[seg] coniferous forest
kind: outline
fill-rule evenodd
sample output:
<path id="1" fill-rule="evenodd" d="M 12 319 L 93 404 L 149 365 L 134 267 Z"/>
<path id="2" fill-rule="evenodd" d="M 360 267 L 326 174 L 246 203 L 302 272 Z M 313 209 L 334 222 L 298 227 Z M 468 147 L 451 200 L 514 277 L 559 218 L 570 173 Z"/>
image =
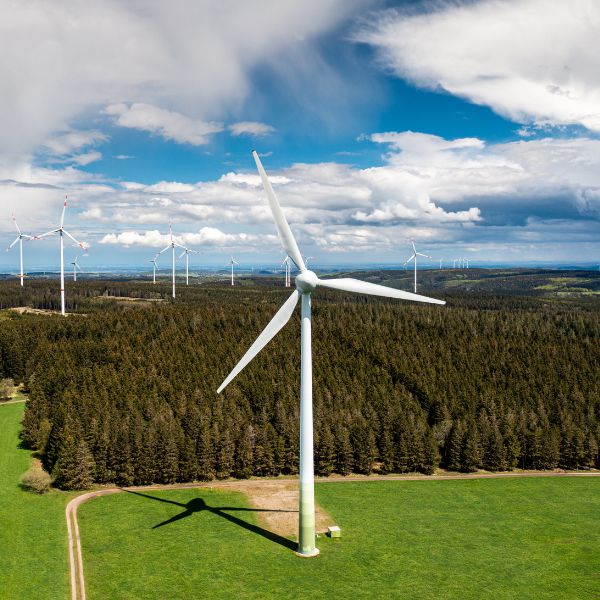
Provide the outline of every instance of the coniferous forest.
<path id="1" fill-rule="evenodd" d="M 295 474 L 298 468 L 299 318 L 298 314 L 220 396 L 215 391 L 292 290 L 265 281 L 233 287 L 211 283 L 178 288 L 178 299 L 171 301 L 166 283 L 82 281 L 67 286 L 69 317 L 0 312 L 0 377 L 23 383 L 30 397 L 24 417 L 23 442 L 37 450 L 56 484 L 64 489 L 88 487 L 92 482 L 124 485 Z M 316 291 L 313 303 L 313 335 L 315 467 L 318 474 L 433 472 L 439 466 L 453 470 L 570 469 L 600 468 L 600 303 L 594 299 L 552 299 L 519 295 L 435 293 L 449 302 L 443 307 Z M 56 282 L 31 279 L 22 291 L 15 282 L 0 282 L 0 303 L 10 305 L 57 309 Z"/>

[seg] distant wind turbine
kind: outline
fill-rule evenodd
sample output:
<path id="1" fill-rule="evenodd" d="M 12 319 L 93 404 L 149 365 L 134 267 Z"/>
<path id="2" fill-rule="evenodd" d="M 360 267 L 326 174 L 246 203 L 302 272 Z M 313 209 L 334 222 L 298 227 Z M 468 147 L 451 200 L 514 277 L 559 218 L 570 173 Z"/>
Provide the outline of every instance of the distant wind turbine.
<path id="1" fill-rule="evenodd" d="M 77 257 L 69 264 L 73 265 L 73 281 L 76 282 L 77 280 L 77 270 L 78 268 L 81 272 L 81 268 L 77 261 L 78 257 Z"/>
<path id="2" fill-rule="evenodd" d="M 195 250 L 189 249 L 186 247 L 182 253 L 179 256 L 180 260 L 185 254 L 186 260 L 186 286 L 189 285 L 189 253 L 198 254 L 199 252 Z"/>
<path id="3" fill-rule="evenodd" d="M 299 269 L 300 273 L 295 279 L 296 288 L 217 390 L 219 394 L 283 327 L 290 319 L 299 300 L 301 300 L 301 380 L 300 403 L 300 482 L 298 554 L 305 557 L 316 556 L 319 552 L 315 545 L 314 472 L 312 397 L 311 313 L 311 293 L 318 286 L 349 292 L 439 304 L 446 304 L 442 301 L 350 278 L 332 279 L 319 279 L 315 273 L 307 269 L 302 256 L 258 156 L 254 150 L 253 155 L 265 190 L 281 243 L 287 254 Z"/>
<path id="4" fill-rule="evenodd" d="M 291 283 L 290 279 L 291 269 L 291 261 L 290 257 L 286 255 L 285 259 L 283 260 L 282 264 L 285 268 L 285 287 L 290 287 Z"/>
<path id="5" fill-rule="evenodd" d="M 84 250 L 86 250 L 86 246 L 74 238 L 68 231 L 64 229 L 64 220 L 67 203 L 66 196 L 65 199 L 61 216 L 60 225 L 58 228 L 35 237 L 35 239 L 40 239 L 44 237 L 58 233 L 60 238 L 60 265 L 61 269 L 60 274 L 61 313 L 64 317 L 65 313 L 65 294 L 64 271 L 64 235 L 68 236 L 76 244 Z"/>
<path id="6" fill-rule="evenodd" d="M 172 297 L 175 298 L 176 297 L 175 282 L 175 247 L 185 250 L 185 247 L 175 242 L 174 237 L 172 231 L 172 226 L 170 222 L 169 227 L 170 243 L 163 249 L 156 254 L 155 260 L 164 252 L 171 248 L 172 252 Z"/>
<path id="7" fill-rule="evenodd" d="M 22 245 L 23 239 L 28 241 L 34 239 L 33 236 L 27 235 L 22 233 L 13 214 L 12 219 L 18 234 L 17 238 L 5 249 L 8 251 L 18 242 L 19 243 L 20 261 L 20 282 L 21 288 L 24 284 L 23 254 L 23 249 Z"/>
<path id="8" fill-rule="evenodd" d="M 417 293 L 417 256 L 429 258 L 433 258 L 431 256 L 427 255 L 417 252 L 414 241 L 411 241 L 413 249 L 413 253 L 411 257 L 403 264 L 407 265 L 410 261 L 414 260 L 414 292 Z"/>
<path id="9" fill-rule="evenodd" d="M 153 264 L 153 284 L 157 283 L 156 282 L 156 271 L 159 270 L 156 259 L 157 259 L 158 253 L 154 258 L 149 261 L 150 262 Z"/>
<path id="10" fill-rule="evenodd" d="M 231 286 L 235 285 L 234 284 L 234 265 L 238 265 L 239 267 L 239 263 L 238 262 L 234 260 L 233 256 L 232 256 L 229 263 L 225 266 L 230 266 L 231 268 Z"/>

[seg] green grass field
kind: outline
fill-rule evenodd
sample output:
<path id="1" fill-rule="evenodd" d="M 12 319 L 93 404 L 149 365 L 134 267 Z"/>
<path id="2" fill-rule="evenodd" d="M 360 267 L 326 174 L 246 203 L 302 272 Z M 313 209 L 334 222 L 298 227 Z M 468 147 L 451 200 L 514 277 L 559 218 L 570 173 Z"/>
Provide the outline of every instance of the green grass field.
<path id="1" fill-rule="evenodd" d="M 8 600 L 55 599 L 64 600 L 69 597 L 67 536 L 64 509 L 70 495 L 59 492 L 51 492 L 43 497 L 22 491 L 18 486 L 19 477 L 27 470 L 31 461 L 31 452 L 18 447 L 19 442 L 18 435 L 20 420 L 25 404 L 8 404 L 0 407 L 0 598 Z"/>
<path id="2" fill-rule="evenodd" d="M 283 543 L 261 530 L 255 513 L 247 510 L 246 500 L 240 494 L 209 489 L 162 492 L 148 492 L 146 496 L 127 493 L 95 499 L 79 508 L 88 599 L 170 598 L 341 598 L 572 599 L 600 598 L 600 479 L 568 478 L 486 479 L 482 480 L 317 484 L 317 499 L 342 528 L 342 540 L 318 539 L 322 554 L 314 559 L 298 559 Z"/>

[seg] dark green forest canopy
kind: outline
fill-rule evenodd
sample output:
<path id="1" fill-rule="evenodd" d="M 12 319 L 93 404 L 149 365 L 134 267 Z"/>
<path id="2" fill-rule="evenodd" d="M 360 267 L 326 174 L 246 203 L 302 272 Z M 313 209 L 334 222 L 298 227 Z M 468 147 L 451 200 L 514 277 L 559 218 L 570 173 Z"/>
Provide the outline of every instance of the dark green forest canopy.
<path id="1" fill-rule="evenodd" d="M 169 285 L 144 282 L 78 282 L 67 287 L 68 309 L 81 313 L 67 317 L 0 312 L 0 375 L 26 384 L 30 394 L 24 422 L 23 440 L 41 453 L 45 464 L 64 488 L 112 482 L 122 485 L 297 473 L 298 463 L 299 325 L 298 314 L 220 396 L 216 389 L 291 291 L 266 279 L 232 288 L 214 283 L 178 288 L 179 299 L 168 301 Z M 562 467 L 568 469 L 600 467 L 598 453 L 600 430 L 600 303 L 596 297 L 566 298 L 498 294 L 491 291 L 469 294 L 435 285 L 449 304 L 443 308 L 317 290 L 313 304 L 315 459 L 317 473 L 432 472 L 438 465 L 458 470 Z M 0 282 L 2 304 L 20 303 L 42 308 L 56 307 L 55 281 L 30 280 L 22 292 L 14 282 Z M 102 295 L 141 299 L 120 301 Z"/>

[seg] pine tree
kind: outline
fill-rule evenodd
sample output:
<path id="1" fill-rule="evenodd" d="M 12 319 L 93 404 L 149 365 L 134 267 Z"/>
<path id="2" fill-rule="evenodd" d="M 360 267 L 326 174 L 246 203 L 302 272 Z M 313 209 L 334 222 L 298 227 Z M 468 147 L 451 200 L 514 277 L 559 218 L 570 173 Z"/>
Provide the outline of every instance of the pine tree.
<path id="1" fill-rule="evenodd" d="M 335 465 L 335 454 L 334 439 L 329 426 L 326 422 L 322 426 L 315 449 L 315 469 L 318 475 L 323 476 L 328 476 L 333 472 Z"/>
<path id="2" fill-rule="evenodd" d="M 63 441 L 59 454 L 52 473 L 57 486 L 66 490 L 78 490 L 89 489 L 93 482 L 93 475 L 94 465 L 92 456 L 84 440 L 77 441 L 72 435 L 68 435 Z"/>

